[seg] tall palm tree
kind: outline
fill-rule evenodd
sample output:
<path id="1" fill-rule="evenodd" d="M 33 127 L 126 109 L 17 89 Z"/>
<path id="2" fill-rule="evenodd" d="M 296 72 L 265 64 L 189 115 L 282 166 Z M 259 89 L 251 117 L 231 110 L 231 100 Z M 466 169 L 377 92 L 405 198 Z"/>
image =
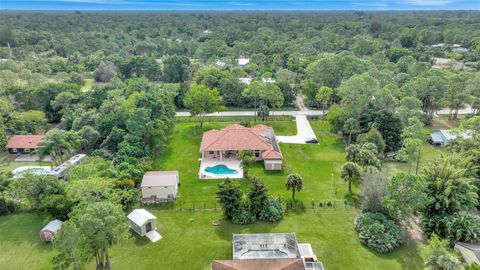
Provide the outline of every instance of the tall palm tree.
<path id="1" fill-rule="evenodd" d="M 297 200 L 295 198 L 296 191 L 300 192 L 302 190 L 303 186 L 303 181 L 301 176 L 297 173 L 292 173 L 287 176 L 286 187 L 287 190 L 292 190 L 292 199 L 293 201 Z"/>
<path id="2" fill-rule="evenodd" d="M 81 145 L 83 140 L 76 132 L 72 131 L 68 131 L 57 129 L 52 129 L 45 134 L 45 139 L 40 142 L 35 152 L 37 154 L 42 158 L 47 155 L 50 155 L 53 159 L 58 161 L 63 162 L 65 157 L 71 155 L 73 151 Z"/>
<path id="3" fill-rule="evenodd" d="M 346 120 L 344 124 L 343 129 L 344 134 L 348 134 L 348 145 L 350 145 L 352 141 L 352 135 L 360 132 L 360 128 L 358 120 L 354 118 L 350 118 Z"/>
<path id="4" fill-rule="evenodd" d="M 361 170 L 360 166 L 353 162 L 347 162 L 342 166 L 341 173 L 341 178 L 348 183 L 348 189 L 349 193 L 352 193 L 352 183 L 357 180 L 360 179 L 361 174 Z"/>

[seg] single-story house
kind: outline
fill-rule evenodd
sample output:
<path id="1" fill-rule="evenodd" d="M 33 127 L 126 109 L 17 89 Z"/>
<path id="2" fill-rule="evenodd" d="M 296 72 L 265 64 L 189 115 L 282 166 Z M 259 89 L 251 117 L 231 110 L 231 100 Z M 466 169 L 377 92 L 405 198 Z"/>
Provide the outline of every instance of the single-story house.
<path id="1" fill-rule="evenodd" d="M 302 270 L 311 269 L 324 270 L 323 265 L 317 259 L 311 248 L 310 244 L 297 244 L 295 233 L 269 233 L 265 234 L 233 234 L 233 260 L 213 260 L 211 270 L 251 270 L 255 269 L 270 270 Z"/>
<path id="2" fill-rule="evenodd" d="M 480 244 L 478 243 L 471 243 L 457 242 L 454 247 L 454 249 L 458 251 L 461 254 L 464 261 L 469 264 L 480 264 Z"/>
<path id="3" fill-rule="evenodd" d="M 34 151 L 37 147 L 40 141 L 41 141 L 46 137 L 43 135 L 14 135 L 9 139 L 7 144 L 6 147 L 10 155 L 11 154 L 28 154 Z"/>
<path id="4" fill-rule="evenodd" d="M 63 222 L 57 219 L 50 221 L 40 232 L 40 239 L 45 242 L 50 242 L 52 241 L 54 237 L 61 228 L 63 224 Z"/>
<path id="5" fill-rule="evenodd" d="M 177 196 L 178 189 L 179 183 L 179 175 L 178 171 L 149 171 L 144 174 L 141 185 L 142 201 L 167 201 L 174 200 Z"/>
<path id="6" fill-rule="evenodd" d="M 432 145 L 443 146 L 447 145 L 458 137 L 468 138 L 470 136 L 468 131 L 463 133 L 457 134 L 453 133 L 448 130 L 436 130 L 431 133 L 429 141 Z"/>
<path id="7" fill-rule="evenodd" d="M 156 222 L 157 218 L 149 212 L 144 209 L 134 209 L 127 217 L 130 221 L 130 228 L 134 231 L 141 236 L 147 236 L 152 242 L 156 242 L 162 238 L 156 231 Z"/>
<path id="8" fill-rule="evenodd" d="M 238 61 L 238 65 L 242 67 L 246 65 L 250 62 L 250 59 L 248 58 L 238 58 L 237 61 Z"/>
<path id="9" fill-rule="evenodd" d="M 211 130 L 204 133 L 202 139 L 200 149 L 202 156 L 202 162 L 205 160 L 216 160 L 222 165 L 221 161 L 225 159 L 238 159 L 239 152 L 243 150 L 250 150 L 255 156 L 256 160 L 263 160 L 265 170 L 281 170 L 283 157 L 274 132 L 273 128 L 262 124 L 251 127 L 246 127 L 236 124 L 232 124 L 220 130 Z"/>

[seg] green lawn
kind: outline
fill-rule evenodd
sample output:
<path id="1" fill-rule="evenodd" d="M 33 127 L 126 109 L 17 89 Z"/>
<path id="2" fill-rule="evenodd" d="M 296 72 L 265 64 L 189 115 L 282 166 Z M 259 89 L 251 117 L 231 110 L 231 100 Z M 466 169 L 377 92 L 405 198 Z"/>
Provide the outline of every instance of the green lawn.
<path id="1" fill-rule="evenodd" d="M 373 269 L 422 269 L 419 254 L 419 243 L 409 242 L 399 249 L 386 255 L 373 252 L 360 244 L 352 224 L 357 211 L 351 208 L 288 213 L 281 222 L 272 224 L 260 222 L 246 226 L 234 225 L 222 219 L 221 212 L 184 212 L 152 211 L 158 218 L 157 228 L 163 239 L 153 245 L 145 238 L 140 238 L 132 233 L 132 241 L 122 246 L 115 247 L 111 251 L 113 269 L 157 269 L 168 270 L 193 269 L 208 270 L 212 259 L 228 259 L 232 257 L 232 233 L 241 233 L 295 232 L 299 242 L 309 242 L 327 270 L 362 269 L 368 270 Z M 43 243 L 39 240 L 38 232 L 48 219 L 42 215 L 32 214 L 19 214 L 0 218 L 0 269 L 51 269 L 51 259 L 55 254 L 52 245 Z M 216 228 L 210 224 L 213 219 L 221 219 L 221 225 Z M 93 264 L 86 269 L 94 269 Z"/>
<path id="2" fill-rule="evenodd" d="M 277 172 L 268 172 L 263 170 L 263 164 L 259 161 L 249 172 L 251 176 L 257 176 L 266 183 L 272 195 L 278 195 L 289 199 L 290 193 L 285 190 L 286 176 L 291 172 L 298 172 L 304 177 L 304 190 L 298 194 L 298 198 L 309 204 L 312 200 L 317 201 L 340 199 L 344 198 L 346 186 L 339 178 L 339 168 L 344 161 L 343 144 L 339 138 L 329 133 L 326 124 L 319 122 L 314 122 L 314 129 L 318 135 L 320 143 L 316 145 L 300 145 L 282 144 L 281 148 L 284 156 L 284 170 Z M 198 126 L 193 123 L 177 123 L 171 136 L 170 145 L 164 154 L 154 163 L 155 169 L 170 170 L 179 170 L 181 183 L 180 192 L 180 198 L 177 205 L 181 202 L 188 208 L 194 203 L 196 207 L 202 207 L 205 202 L 209 208 L 215 201 L 215 195 L 218 183 L 222 180 L 199 180 L 198 175 L 200 154 L 199 150 L 202 133 Z M 269 122 L 268 124 L 274 127 L 277 135 L 296 135 L 296 125 L 294 121 Z M 204 124 L 204 131 L 214 128 L 218 129 L 232 123 L 218 122 L 209 122 Z M 250 182 L 243 180 L 237 180 L 245 189 Z M 339 189 L 335 195 L 335 188 Z"/>
<path id="3" fill-rule="evenodd" d="M 265 172 L 260 162 L 252 168 L 250 174 L 258 176 L 266 183 L 271 195 L 278 195 L 285 199 L 290 198 L 290 193 L 285 190 L 286 175 L 291 172 L 299 172 L 304 178 L 304 189 L 296 197 L 309 208 L 311 202 L 334 200 L 338 203 L 336 209 L 308 210 L 297 209 L 287 213 L 284 219 L 277 223 L 267 223 L 259 222 L 245 226 L 235 225 L 222 219 L 221 211 L 202 211 L 203 203 L 209 203 L 208 208 L 215 203 L 215 194 L 219 180 L 198 180 L 199 156 L 199 146 L 202 133 L 198 126 L 194 129 L 194 123 L 177 123 L 172 133 L 169 146 L 154 165 L 155 169 L 168 170 L 179 170 L 181 181 L 179 201 L 187 208 L 195 203 L 196 212 L 175 212 L 150 208 L 158 218 L 158 230 L 164 239 L 154 244 L 133 235 L 134 240 L 130 243 L 112 248 L 112 264 L 114 269 L 194 269 L 205 270 L 210 269 L 211 259 L 232 259 L 232 233 L 240 233 L 295 232 L 299 241 L 311 243 L 317 256 L 328 270 L 339 269 L 421 269 L 422 262 L 419 256 L 419 242 L 408 242 L 399 249 L 386 255 L 374 252 L 360 244 L 352 223 L 359 211 L 350 205 L 345 209 L 342 202 L 347 196 L 346 185 L 339 177 L 339 170 L 344 161 L 344 145 L 342 139 L 328 131 L 328 125 L 323 122 L 311 122 L 319 140 L 319 145 L 298 145 L 282 144 L 281 148 L 284 156 L 284 170 L 280 172 Z M 41 243 L 38 238 L 38 231 L 48 221 L 44 216 L 33 214 L 19 214 L 0 218 L 0 269 L 14 269 L 49 268 L 50 261 L 54 253 L 50 245 Z M 295 121 L 269 122 L 276 130 L 277 135 L 293 135 L 296 131 Z M 210 122 L 205 124 L 204 130 L 223 127 L 229 124 L 225 122 Z M 211 220 L 221 219 L 221 225 L 217 227 L 211 226 Z M 245 190 L 248 186 L 248 181 L 237 180 Z"/>
<path id="4" fill-rule="evenodd" d="M 49 221 L 48 217 L 38 214 L 15 214 L 17 215 L 0 216 L 0 269 L 51 269 L 51 260 L 55 253 L 55 250 L 52 245 L 41 242 L 39 236 L 40 231 Z"/>
<path id="5" fill-rule="evenodd" d="M 434 159 L 442 155 L 442 153 L 447 153 L 447 149 L 444 147 L 434 146 L 430 145 L 427 141 L 431 133 L 436 128 L 430 127 L 425 127 L 422 132 L 424 136 L 424 143 L 421 150 L 421 156 L 419 168 L 420 172 L 424 166 Z M 384 164 L 387 169 L 392 174 L 398 171 L 408 172 L 410 167 L 409 163 L 396 162 L 392 161 Z M 411 168 L 411 173 L 415 173 L 416 163 L 414 162 Z"/>

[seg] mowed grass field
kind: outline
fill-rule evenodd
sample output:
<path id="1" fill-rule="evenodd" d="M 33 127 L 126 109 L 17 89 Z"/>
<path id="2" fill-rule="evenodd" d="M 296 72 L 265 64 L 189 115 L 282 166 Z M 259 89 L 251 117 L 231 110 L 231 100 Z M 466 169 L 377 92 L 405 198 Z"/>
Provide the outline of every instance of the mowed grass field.
<path id="1" fill-rule="evenodd" d="M 181 179 L 180 196 L 177 205 L 181 202 L 186 209 L 195 204 L 196 211 L 171 211 L 150 207 L 149 210 L 158 217 L 158 231 L 164 238 L 155 244 L 133 234 L 131 242 L 112 248 L 111 252 L 113 269 L 162 269 L 170 270 L 189 269 L 208 270 L 213 259 L 232 259 L 232 233 L 243 233 L 295 232 L 299 241 L 311 243 L 316 254 L 327 270 L 338 269 L 423 269 L 423 264 L 419 254 L 420 242 L 409 241 L 402 247 L 389 254 L 379 254 L 361 245 L 352 224 L 360 211 L 351 206 L 343 207 L 343 201 L 350 198 L 346 191 L 346 184 L 339 177 L 340 169 L 344 161 L 344 145 L 342 139 L 328 131 L 328 123 L 316 121 L 311 123 L 320 143 L 316 145 L 300 145 L 282 144 L 281 148 L 284 156 L 284 170 L 280 172 L 265 172 L 260 162 L 249 171 L 251 176 L 256 175 L 265 182 L 272 195 L 281 197 L 285 200 L 290 198 L 291 193 L 285 189 L 286 176 L 291 172 L 298 172 L 303 176 L 304 188 L 297 196 L 298 200 L 304 203 L 307 209 L 298 208 L 287 213 L 282 221 L 275 223 L 257 222 L 248 226 L 235 225 L 223 219 L 221 211 L 202 211 L 204 202 L 209 209 L 215 202 L 215 193 L 220 180 L 198 180 L 199 156 L 199 149 L 202 132 L 196 123 L 177 123 L 172 133 L 168 149 L 154 162 L 155 169 L 164 170 L 179 170 Z M 31 214 L 25 213 L 0 218 L 0 269 L 49 269 L 55 252 L 51 245 L 40 242 L 38 232 L 48 221 L 48 217 L 40 214 Z M 277 135 L 294 135 L 296 130 L 295 121 L 268 122 L 276 131 Z M 336 208 L 311 210 L 311 202 L 317 203 L 330 200 L 338 202 Z M 204 131 L 214 128 L 219 129 L 231 123 L 209 122 L 204 125 Z M 250 181 L 236 180 L 246 191 Z M 220 225 L 216 227 L 211 225 L 212 220 L 220 220 Z M 355 185 L 354 191 L 359 194 L 359 188 Z M 89 265 L 86 269 L 93 269 L 94 265 Z"/>

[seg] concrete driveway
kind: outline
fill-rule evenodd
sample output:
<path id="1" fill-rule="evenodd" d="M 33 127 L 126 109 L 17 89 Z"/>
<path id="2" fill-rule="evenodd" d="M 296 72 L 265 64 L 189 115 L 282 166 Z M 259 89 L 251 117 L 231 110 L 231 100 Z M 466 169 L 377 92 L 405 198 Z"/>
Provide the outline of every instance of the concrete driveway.
<path id="1" fill-rule="evenodd" d="M 282 143 L 301 144 L 306 144 L 305 139 L 316 138 L 315 134 L 308 120 L 306 115 L 296 115 L 295 118 L 296 123 L 297 127 L 297 135 L 293 136 L 278 136 L 276 137 L 278 141 Z"/>

